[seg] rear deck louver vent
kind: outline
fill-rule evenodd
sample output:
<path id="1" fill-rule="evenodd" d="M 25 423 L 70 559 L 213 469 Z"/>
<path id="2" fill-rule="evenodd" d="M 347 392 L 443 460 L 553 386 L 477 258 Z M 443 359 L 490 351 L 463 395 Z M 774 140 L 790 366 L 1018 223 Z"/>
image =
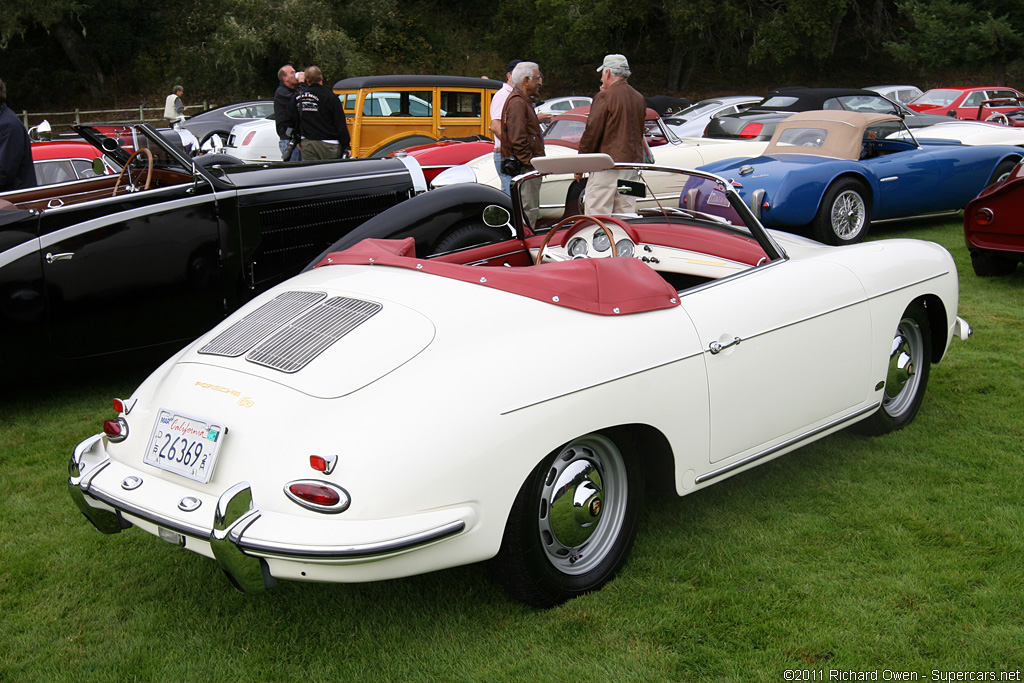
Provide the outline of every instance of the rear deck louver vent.
<path id="1" fill-rule="evenodd" d="M 202 347 L 198 353 L 231 357 L 242 356 L 260 341 L 304 311 L 326 298 L 326 293 L 293 291 L 283 293 L 242 318 Z"/>
<path id="2" fill-rule="evenodd" d="M 381 304 L 343 297 L 333 297 L 321 303 L 278 331 L 261 343 L 245 357 L 249 361 L 288 373 L 293 373 L 301 369 L 333 344 L 373 316 L 382 308 Z"/>

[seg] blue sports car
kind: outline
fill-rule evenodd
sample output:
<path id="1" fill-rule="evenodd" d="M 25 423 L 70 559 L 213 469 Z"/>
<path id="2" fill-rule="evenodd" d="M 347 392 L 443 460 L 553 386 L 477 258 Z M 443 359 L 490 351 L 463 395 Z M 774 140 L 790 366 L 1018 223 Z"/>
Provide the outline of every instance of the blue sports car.
<path id="1" fill-rule="evenodd" d="M 871 220 L 883 220 L 960 210 L 985 187 L 1010 173 L 1024 153 L 1020 148 L 1000 145 L 968 146 L 949 140 L 916 140 L 899 116 L 832 110 L 797 113 L 779 124 L 762 157 L 721 161 L 700 167 L 730 181 L 766 227 L 793 228 L 810 225 L 816 240 L 833 245 L 853 244 L 866 238 Z"/>

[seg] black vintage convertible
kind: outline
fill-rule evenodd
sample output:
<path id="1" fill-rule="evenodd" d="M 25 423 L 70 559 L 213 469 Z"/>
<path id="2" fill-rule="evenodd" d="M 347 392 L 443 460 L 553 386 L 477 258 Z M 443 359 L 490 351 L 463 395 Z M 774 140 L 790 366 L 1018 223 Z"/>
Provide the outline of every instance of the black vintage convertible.
<path id="1" fill-rule="evenodd" d="M 186 341 L 198 336 L 255 294 L 299 272 L 316 254 L 369 218 L 426 188 L 421 171 L 412 159 L 347 160 L 334 162 L 242 164 L 229 157 L 209 155 L 194 158 L 147 124 L 125 126 L 77 127 L 77 133 L 100 149 L 122 171 L 118 174 L 0 194 L 0 377 L 11 377 L 13 370 L 38 368 L 50 363 Z"/>

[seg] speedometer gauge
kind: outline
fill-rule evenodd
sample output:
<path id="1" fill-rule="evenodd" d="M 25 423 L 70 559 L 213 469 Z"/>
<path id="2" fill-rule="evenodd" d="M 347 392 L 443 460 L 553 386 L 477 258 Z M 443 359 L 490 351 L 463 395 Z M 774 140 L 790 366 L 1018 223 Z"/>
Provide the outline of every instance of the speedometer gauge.
<path id="1" fill-rule="evenodd" d="M 570 256 L 574 258 L 578 258 L 585 257 L 588 251 L 588 246 L 586 240 L 580 237 L 575 237 L 568 243 L 567 250 Z"/>
<path id="2" fill-rule="evenodd" d="M 592 238 L 592 242 L 594 247 L 597 252 L 606 252 L 611 246 L 611 240 L 608 235 L 604 230 L 598 229 L 595 232 Z"/>
<path id="3" fill-rule="evenodd" d="M 626 258 L 634 256 L 634 243 L 628 239 L 621 239 L 616 244 L 616 252 L 617 256 Z"/>

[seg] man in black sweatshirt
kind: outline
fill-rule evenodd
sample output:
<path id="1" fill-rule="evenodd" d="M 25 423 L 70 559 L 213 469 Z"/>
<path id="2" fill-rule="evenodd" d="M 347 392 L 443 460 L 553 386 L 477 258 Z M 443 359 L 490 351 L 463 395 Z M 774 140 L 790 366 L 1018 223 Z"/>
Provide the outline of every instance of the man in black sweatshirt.
<path id="1" fill-rule="evenodd" d="M 316 66 L 310 66 L 305 69 L 305 79 L 308 85 L 307 89 L 298 91 L 295 96 L 295 104 L 297 109 L 301 134 L 301 146 L 303 158 L 307 160 L 328 159 L 338 159 L 349 152 L 350 144 L 350 136 L 347 128 L 345 114 L 340 100 L 332 91 L 323 86 L 323 77 L 320 68 Z"/>

